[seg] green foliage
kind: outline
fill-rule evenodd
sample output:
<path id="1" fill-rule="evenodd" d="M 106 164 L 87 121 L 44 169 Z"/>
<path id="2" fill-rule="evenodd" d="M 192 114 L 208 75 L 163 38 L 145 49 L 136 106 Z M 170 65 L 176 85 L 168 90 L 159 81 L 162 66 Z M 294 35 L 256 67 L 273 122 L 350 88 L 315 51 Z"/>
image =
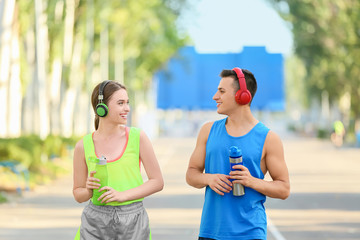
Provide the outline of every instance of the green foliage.
<path id="1" fill-rule="evenodd" d="M 48 136 L 45 140 L 41 140 L 38 136 L 31 135 L 17 138 L 8 139 L 0 139 L 0 161 L 14 160 L 20 163 L 34 173 L 38 172 L 43 171 L 45 166 L 51 166 L 54 158 L 62 159 L 64 161 L 69 159 L 71 152 L 71 150 L 75 144 L 78 138 L 65 138 L 53 136 Z"/>
<path id="2" fill-rule="evenodd" d="M 126 85 L 127 85 L 135 90 L 148 89 L 153 73 L 157 70 L 175 53 L 177 49 L 185 45 L 187 38 L 179 38 L 176 24 L 176 20 L 181 11 L 181 7 L 159 0 L 151 0 L 147 1 L 112 1 L 112 7 L 101 5 L 103 11 L 102 18 L 107 18 L 110 30 L 114 29 L 110 34 L 111 45 L 114 46 L 116 42 L 123 41 L 125 66 Z M 113 59 L 116 52 L 111 51 Z M 182 1 L 184 4 L 186 7 L 186 1 Z"/>
<path id="3" fill-rule="evenodd" d="M 329 139 L 330 137 L 330 133 L 331 131 L 327 129 L 317 129 L 317 137 L 323 139 Z"/>
<path id="4" fill-rule="evenodd" d="M 290 56 L 286 61 L 286 65 L 285 67 L 287 71 L 285 72 L 286 74 L 285 79 L 286 77 L 286 97 L 287 97 L 286 101 L 289 106 L 293 106 L 291 108 L 299 109 L 303 106 L 309 105 L 308 99 L 306 95 L 306 88 L 304 80 L 306 75 L 306 70 L 304 65 L 302 61 L 296 56 Z"/>
<path id="5" fill-rule="evenodd" d="M 23 137 L 18 138 L 6 139 L 0 139 L 0 160 L 15 160 L 23 164 L 24 166 L 29 167 L 37 162 L 38 159 L 40 159 L 41 151 L 41 146 L 42 144 L 40 138 L 34 135 Z"/>
<path id="6" fill-rule="evenodd" d="M 73 129 L 79 115 L 74 114 L 74 110 L 70 109 L 70 118 L 75 117 L 74 122 L 61 121 L 69 100 L 82 98 L 85 92 L 89 97 L 94 86 L 106 75 L 110 79 L 123 81 L 128 88 L 131 102 L 134 102 L 136 93 L 145 92 L 150 89 L 153 74 L 180 48 L 186 44 L 187 36 L 178 34 L 177 20 L 183 9 L 189 7 L 188 0 L 77 0 L 73 1 L 63 0 L 40 1 L 30 0 L 17 0 L 13 22 L 14 36 L 18 37 L 20 49 L 19 57 L 21 89 L 24 106 L 22 110 L 10 109 L 8 111 L 21 111 L 20 118 L 30 117 L 31 121 L 22 128 L 26 133 L 40 133 L 39 129 L 34 122 L 49 123 L 51 133 L 72 134 L 65 133 L 64 129 Z M 17 152 L 27 151 L 21 154 L 23 163 L 31 167 L 35 162 L 45 158 L 43 152 L 43 147 L 29 143 L 33 149 L 32 153 L 28 151 L 28 146 L 11 145 L 7 150 L 1 149 L 9 156 L 18 159 Z M 38 114 L 38 110 L 45 101 L 49 110 L 47 116 Z M 11 86 L 10 81 L 17 81 L 16 78 L 7 78 L 5 86 Z M 84 101 L 80 101 L 83 109 L 91 107 Z M 38 99 L 45 92 L 45 99 Z M 35 112 L 26 111 L 33 107 Z M 61 126 L 60 122 L 65 123 L 65 127 Z M 40 134 L 44 137 L 48 132 Z"/>
<path id="7" fill-rule="evenodd" d="M 0 203 L 4 203 L 7 202 L 7 198 L 0 192 Z"/>
<path id="8" fill-rule="evenodd" d="M 123 54 L 125 77 L 126 85 L 137 90 L 148 89 L 153 73 L 157 70 L 175 53 L 177 49 L 185 45 L 187 41 L 187 37 L 180 37 L 178 34 L 177 20 L 183 8 L 187 7 L 187 0 L 171 1 L 158 0 L 136 1 L 125 0 L 121 1 L 115 0 L 81 0 L 76 1 L 74 34 L 79 33 L 82 37 L 84 46 L 83 57 L 92 60 L 95 67 L 100 64 L 100 60 L 98 56 L 101 48 L 100 43 L 100 36 L 105 27 L 108 31 L 109 43 L 109 78 L 114 80 L 114 69 L 115 55 Z M 62 43 L 64 36 L 65 19 L 66 11 L 60 17 L 56 17 L 56 10 L 59 6 L 59 2 L 64 2 L 64 9 L 66 9 L 66 2 L 61 0 L 49 2 L 47 8 L 49 36 L 50 57 L 57 54 L 62 53 Z M 115 45 L 121 41 L 123 48 L 123 53 L 115 52 Z M 63 75 L 68 76 L 67 66 L 63 66 Z M 93 29 L 93 36 L 89 39 L 89 27 Z M 87 60 L 83 60 L 84 65 L 82 71 L 87 71 L 85 64 Z M 65 76 L 64 81 L 67 81 Z"/>
<path id="9" fill-rule="evenodd" d="M 48 136 L 45 140 L 41 140 L 38 136 L 32 135 L 9 139 L 0 139 L 0 161 L 6 161 L 13 162 L 20 173 L 20 178 L 8 168 L 0 167 L 0 190 L 14 191 L 18 187 L 25 189 L 27 187 L 34 188 L 36 185 L 48 183 L 58 177 L 71 171 L 72 161 L 71 161 L 73 153 L 72 150 L 79 138 L 75 137 L 70 138 L 66 138 L 55 136 Z M 0 192 L 0 203 L 7 200 L 6 198 L 1 196 L 1 191 Z M 22 170 L 28 170 L 28 177 Z"/>
<path id="10" fill-rule="evenodd" d="M 292 24 L 292 29 L 294 38 L 295 50 L 296 55 L 304 62 L 307 74 L 305 78 L 305 84 L 309 100 L 311 98 L 321 99 L 321 91 L 328 91 L 330 98 L 330 102 L 338 103 L 340 98 L 347 92 L 351 94 L 351 109 L 352 113 L 355 118 L 360 117 L 360 74 L 360 4 L 359 0 L 337 1 L 324 0 L 314 1 L 292 0 L 269 0 L 279 12 L 281 16 Z"/>

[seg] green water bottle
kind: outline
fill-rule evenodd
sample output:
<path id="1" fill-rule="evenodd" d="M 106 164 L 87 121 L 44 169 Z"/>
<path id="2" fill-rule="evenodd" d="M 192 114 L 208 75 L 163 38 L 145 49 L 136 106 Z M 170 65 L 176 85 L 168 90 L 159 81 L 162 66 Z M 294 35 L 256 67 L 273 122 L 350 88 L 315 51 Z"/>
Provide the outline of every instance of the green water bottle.
<path id="1" fill-rule="evenodd" d="M 101 201 L 98 201 L 98 198 L 106 191 L 99 192 L 99 189 L 100 189 L 105 186 L 108 186 L 108 179 L 107 162 L 106 158 L 103 156 L 101 156 L 98 160 L 95 166 L 95 169 L 93 169 L 97 172 L 94 175 L 94 177 L 100 180 L 100 182 L 101 186 L 97 189 L 93 189 L 93 192 L 92 201 L 94 205 L 104 205 L 107 203 L 101 203 Z"/>

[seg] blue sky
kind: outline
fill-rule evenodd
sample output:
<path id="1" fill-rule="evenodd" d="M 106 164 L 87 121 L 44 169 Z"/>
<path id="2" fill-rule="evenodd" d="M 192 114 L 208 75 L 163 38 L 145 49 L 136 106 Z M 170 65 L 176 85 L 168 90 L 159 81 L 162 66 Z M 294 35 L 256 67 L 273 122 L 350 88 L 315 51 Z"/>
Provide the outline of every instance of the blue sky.
<path id="1" fill-rule="evenodd" d="M 191 11 L 185 14 L 181 21 L 181 23 L 188 32 L 193 41 L 198 52 L 207 53 L 217 53 L 240 52 L 244 46 L 266 46 L 267 51 L 273 53 L 281 53 L 289 56 L 292 52 L 293 41 L 290 27 L 276 12 L 266 0 L 197 0 L 192 3 Z"/>

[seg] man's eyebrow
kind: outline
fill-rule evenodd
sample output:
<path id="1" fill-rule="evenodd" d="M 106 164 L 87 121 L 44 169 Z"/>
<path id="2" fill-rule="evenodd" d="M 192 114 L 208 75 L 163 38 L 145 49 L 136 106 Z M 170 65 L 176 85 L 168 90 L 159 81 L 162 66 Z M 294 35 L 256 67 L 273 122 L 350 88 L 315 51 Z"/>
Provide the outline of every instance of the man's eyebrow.
<path id="1" fill-rule="evenodd" d="M 218 87 L 218 90 L 226 90 L 224 88 L 220 87 Z"/>

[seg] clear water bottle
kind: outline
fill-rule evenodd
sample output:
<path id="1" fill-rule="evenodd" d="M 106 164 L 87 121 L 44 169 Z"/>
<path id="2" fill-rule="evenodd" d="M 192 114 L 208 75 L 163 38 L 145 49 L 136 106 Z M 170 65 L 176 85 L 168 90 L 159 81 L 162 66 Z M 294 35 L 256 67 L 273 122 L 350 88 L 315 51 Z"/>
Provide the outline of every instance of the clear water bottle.
<path id="1" fill-rule="evenodd" d="M 106 158 L 103 156 L 101 156 L 96 163 L 95 168 L 96 174 L 95 172 L 94 177 L 99 179 L 100 181 L 101 186 L 97 189 L 93 189 L 93 192 L 92 201 L 94 205 L 104 205 L 107 203 L 100 203 L 102 202 L 97 200 L 104 192 L 105 191 L 99 192 L 100 187 L 101 188 L 105 186 L 108 186 L 108 179 L 107 162 Z"/>
<path id="2" fill-rule="evenodd" d="M 234 171 L 233 166 L 238 165 L 243 165 L 242 152 L 238 147 L 234 146 L 231 146 L 229 152 L 229 156 L 231 171 Z M 233 186 L 233 195 L 236 196 L 242 196 L 245 194 L 244 187 L 242 184 L 238 183 L 234 183 Z"/>

